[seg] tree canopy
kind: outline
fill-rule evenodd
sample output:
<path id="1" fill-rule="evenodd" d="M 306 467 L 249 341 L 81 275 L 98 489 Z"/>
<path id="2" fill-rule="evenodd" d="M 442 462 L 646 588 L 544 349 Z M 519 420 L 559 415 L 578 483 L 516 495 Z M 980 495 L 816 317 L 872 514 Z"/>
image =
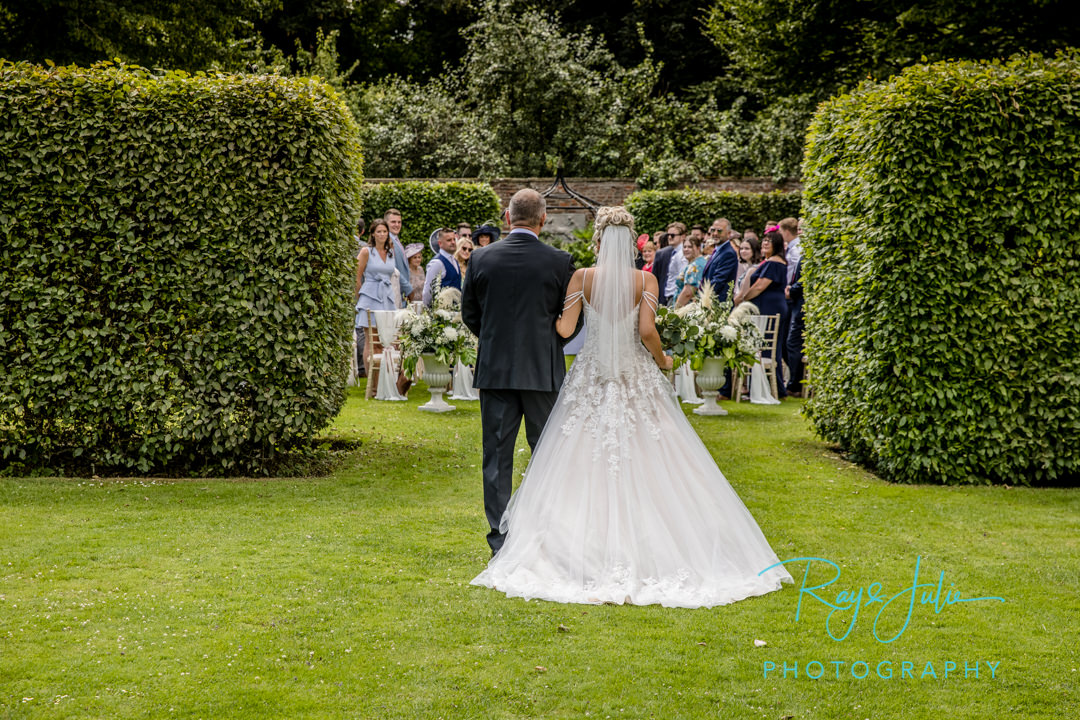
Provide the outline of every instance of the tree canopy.
<path id="1" fill-rule="evenodd" d="M 819 102 L 870 77 L 881 79 L 924 60 L 997 58 L 1030 51 L 1046 53 L 1080 44 L 1080 31 L 1065 0 L 673 0 L 548 0 L 217 0 L 207 3 L 164 3 L 147 0 L 0 0 L 0 58 L 83 65 L 114 58 L 151 68 L 319 74 L 344 93 L 365 134 L 369 173 L 392 176 L 449 176 L 549 174 L 560 161 L 571 174 L 635 176 L 648 187 L 670 186 L 705 175 L 749 174 L 788 177 L 800 174 L 805 127 Z"/>

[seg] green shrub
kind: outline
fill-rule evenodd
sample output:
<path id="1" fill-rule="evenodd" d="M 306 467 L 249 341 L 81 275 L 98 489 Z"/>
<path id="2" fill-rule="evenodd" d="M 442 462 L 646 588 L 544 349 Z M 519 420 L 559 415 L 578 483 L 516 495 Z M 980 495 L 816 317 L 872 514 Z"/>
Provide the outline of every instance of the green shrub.
<path id="1" fill-rule="evenodd" d="M 625 205 L 635 218 L 637 231 L 651 233 L 665 229 L 670 222 L 679 221 L 687 225 L 700 224 L 707 226 L 717 218 L 726 217 L 731 222 L 733 229 L 740 231 L 750 227 L 760 233 L 768 220 L 778 221 L 786 217 L 799 217 L 802 199 L 800 193 L 775 191 L 767 193 L 749 193 L 726 191 L 681 190 L 643 190 L 631 194 L 626 200 Z"/>
<path id="2" fill-rule="evenodd" d="M 1076 479 L 1080 466 L 1080 263 L 1074 236 L 1080 215 L 1080 60 L 1073 54 L 1049 61 L 1034 55 L 997 63 L 945 63 L 912 67 L 887 82 L 866 84 L 824 105 L 811 125 L 804 178 L 809 231 L 805 250 L 808 350 L 815 394 L 806 409 L 818 432 L 892 480 L 951 483 L 1049 483 Z"/>
<path id="3" fill-rule="evenodd" d="M 402 213 L 402 230 L 400 239 L 404 243 L 424 243 L 425 258 L 430 257 L 429 236 L 436 229 L 444 226 L 454 228 L 461 222 L 470 222 L 474 227 L 485 222 L 495 222 L 500 214 L 500 200 L 491 186 L 485 183 L 401 181 L 385 183 L 372 183 L 363 185 L 362 194 L 363 216 L 369 220 L 382 217 L 387 209 L 396 208 Z"/>
<path id="4" fill-rule="evenodd" d="M 352 316 L 353 224 L 359 212 L 360 155 L 355 123 L 336 94 L 318 81 L 267 76 L 154 75 L 140 68 L 110 65 L 48 69 L 22 63 L 0 65 L 0 272 L 0 463 L 20 469 L 81 467 L 98 472 L 260 472 L 279 452 L 303 445 L 333 418 L 344 399 Z"/>

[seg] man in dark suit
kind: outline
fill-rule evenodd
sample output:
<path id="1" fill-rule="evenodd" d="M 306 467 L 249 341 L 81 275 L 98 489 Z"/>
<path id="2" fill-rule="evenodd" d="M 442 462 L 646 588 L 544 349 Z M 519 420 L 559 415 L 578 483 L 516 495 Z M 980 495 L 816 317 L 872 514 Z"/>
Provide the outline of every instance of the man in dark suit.
<path id="1" fill-rule="evenodd" d="M 787 395 L 794 397 L 802 397 L 802 383 L 805 370 L 803 360 L 804 310 L 804 291 L 801 279 L 801 257 L 796 260 L 790 284 L 785 290 L 791 310 L 789 329 L 785 345 L 786 359 L 790 374 L 790 378 L 787 384 Z"/>
<path id="2" fill-rule="evenodd" d="M 482 467 L 485 509 L 490 528 L 487 538 L 493 554 L 501 548 L 505 537 L 498 527 L 511 495 L 515 443 L 523 417 L 530 448 L 534 448 L 558 396 L 565 373 L 563 343 L 555 329 L 574 268 L 571 256 L 539 241 L 538 235 L 546 220 L 546 205 L 542 196 L 532 189 L 523 189 L 514 195 L 505 214 L 512 231 L 500 241 L 476 250 L 468 266 L 462 301 L 462 319 L 479 340 L 474 386 L 480 394 L 483 449 Z"/>
<path id="3" fill-rule="evenodd" d="M 729 299 L 729 289 L 736 279 L 738 271 L 739 260 L 738 251 L 726 237 L 720 243 L 711 254 L 702 272 L 702 282 L 709 281 L 720 302 Z"/>

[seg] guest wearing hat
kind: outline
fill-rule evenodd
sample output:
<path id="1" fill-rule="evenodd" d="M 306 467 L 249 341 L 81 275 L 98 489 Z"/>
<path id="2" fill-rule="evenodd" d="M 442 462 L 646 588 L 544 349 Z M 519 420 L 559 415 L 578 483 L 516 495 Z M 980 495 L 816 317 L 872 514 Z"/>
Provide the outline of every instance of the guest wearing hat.
<path id="1" fill-rule="evenodd" d="M 484 247 L 500 239 L 501 232 L 498 227 L 487 224 L 483 224 L 472 232 L 472 238 L 477 248 Z"/>
<path id="2" fill-rule="evenodd" d="M 423 247 L 422 243 L 411 243 L 405 246 L 404 250 L 405 257 L 408 263 L 411 284 L 413 289 L 411 293 L 406 297 L 409 302 L 422 301 L 425 275 L 422 263 L 422 253 Z"/>
<path id="3" fill-rule="evenodd" d="M 431 307 L 434 297 L 433 288 L 437 281 L 441 288 L 454 288 L 460 291 L 462 274 L 460 266 L 454 256 L 456 249 L 456 232 L 452 229 L 443 227 L 433 232 L 429 238 L 430 245 L 436 257 L 428 264 L 423 291 L 422 300 L 425 306 Z"/>
<path id="4" fill-rule="evenodd" d="M 643 269 L 646 262 L 642 254 L 646 242 L 649 241 L 650 237 L 647 233 L 638 236 L 636 242 L 637 254 L 635 258 L 635 267 L 639 270 Z"/>

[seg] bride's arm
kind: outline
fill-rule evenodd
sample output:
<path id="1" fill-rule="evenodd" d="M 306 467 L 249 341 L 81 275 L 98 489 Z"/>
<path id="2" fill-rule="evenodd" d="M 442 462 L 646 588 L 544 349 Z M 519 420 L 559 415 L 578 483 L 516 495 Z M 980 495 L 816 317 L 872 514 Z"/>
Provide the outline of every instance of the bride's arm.
<path id="1" fill-rule="evenodd" d="M 563 310 L 556 324 L 556 331 L 562 338 L 568 338 L 573 334 L 577 326 L 577 321 L 582 309 L 582 301 L 583 281 L 585 269 L 578 269 L 573 274 L 567 289 Z"/>
<path id="2" fill-rule="evenodd" d="M 650 273 L 644 273 L 643 294 L 639 309 L 639 334 L 644 345 L 649 351 L 657 365 L 663 370 L 671 370 L 673 363 L 672 358 L 664 354 L 659 334 L 655 325 L 656 299 L 658 292 L 658 284 L 655 276 Z"/>

